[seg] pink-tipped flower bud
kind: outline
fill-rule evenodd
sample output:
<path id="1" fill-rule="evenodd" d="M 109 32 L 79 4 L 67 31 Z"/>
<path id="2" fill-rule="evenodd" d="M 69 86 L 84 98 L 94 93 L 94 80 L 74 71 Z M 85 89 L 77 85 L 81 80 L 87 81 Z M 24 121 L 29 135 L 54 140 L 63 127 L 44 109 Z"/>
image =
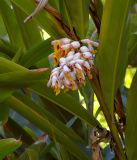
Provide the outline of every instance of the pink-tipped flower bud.
<path id="1" fill-rule="evenodd" d="M 71 44 L 64 44 L 66 45 L 62 45 L 61 48 L 62 49 L 71 49 Z"/>
<path id="2" fill-rule="evenodd" d="M 84 60 L 80 59 L 76 60 L 75 61 L 75 62 L 81 65 L 84 63 Z"/>
<path id="3" fill-rule="evenodd" d="M 78 41 L 74 41 L 71 43 L 72 47 L 72 48 L 77 49 L 80 47 L 80 43 Z"/>
<path id="4" fill-rule="evenodd" d="M 51 78 L 50 78 L 47 84 L 48 87 L 50 87 L 52 83 Z"/>
<path id="5" fill-rule="evenodd" d="M 59 40 L 53 40 L 51 43 L 51 45 L 53 45 L 61 41 Z"/>
<path id="6" fill-rule="evenodd" d="M 83 66 L 87 68 L 89 71 L 91 69 L 90 65 L 86 60 L 83 64 Z"/>
<path id="7" fill-rule="evenodd" d="M 64 78 L 64 72 L 61 72 L 59 76 L 59 80 L 63 80 Z"/>
<path id="8" fill-rule="evenodd" d="M 68 64 L 71 66 L 75 65 L 76 61 L 74 60 L 73 60 Z"/>
<path id="9" fill-rule="evenodd" d="M 63 67 L 63 71 L 66 72 L 70 72 L 71 71 L 65 64 Z"/>
<path id="10" fill-rule="evenodd" d="M 87 44 L 91 43 L 91 40 L 89 39 L 82 39 L 81 42 L 83 43 L 87 43 Z"/>
<path id="11" fill-rule="evenodd" d="M 89 52 L 83 52 L 82 55 L 84 58 L 88 59 L 92 58 L 92 54 Z"/>
<path id="12" fill-rule="evenodd" d="M 64 38 L 60 39 L 60 41 L 63 42 L 61 43 L 65 45 L 70 43 L 72 41 L 68 38 Z"/>
<path id="13" fill-rule="evenodd" d="M 51 73 L 58 72 L 59 72 L 60 68 L 61 67 L 57 67 L 53 69 Z"/>
<path id="14" fill-rule="evenodd" d="M 80 49 L 81 52 L 89 52 L 89 51 L 88 47 L 84 46 L 83 45 Z"/>
<path id="15" fill-rule="evenodd" d="M 60 57 L 59 63 L 65 65 L 66 63 L 66 59 L 62 57 L 61 59 Z"/>
<path id="16" fill-rule="evenodd" d="M 83 70 L 80 64 L 76 63 L 75 66 L 77 68 L 82 71 Z"/>
<path id="17" fill-rule="evenodd" d="M 52 79 L 52 83 L 51 87 L 54 87 L 56 84 L 58 80 L 56 76 L 53 76 Z"/>
<path id="18" fill-rule="evenodd" d="M 76 53 L 74 51 L 69 51 L 67 56 L 72 56 Z"/>
<path id="19" fill-rule="evenodd" d="M 97 42 L 92 41 L 92 45 L 95 47 L 99 47 L 99 43 Z"/>
<path id="20" fill-rule="evenodd" d="M 79 52 L 75 54 L 74 53 L 73 60 L 80 59 L 81 55 L 81 53 Z"/>
<path id="21" fill-rule="evenodd" d="M 93 66 L 94 65 L 94 61 L 93 60 L 89 60 L 90 65 Z"/>
<path id="22" fill-rule="evenodd" d="M 66 59 L 67 64 L 68 63 L 72 60 L 73 60 L 73 56 L 74 57 L 72 54 L 71 56 L 67 56 Z"/>

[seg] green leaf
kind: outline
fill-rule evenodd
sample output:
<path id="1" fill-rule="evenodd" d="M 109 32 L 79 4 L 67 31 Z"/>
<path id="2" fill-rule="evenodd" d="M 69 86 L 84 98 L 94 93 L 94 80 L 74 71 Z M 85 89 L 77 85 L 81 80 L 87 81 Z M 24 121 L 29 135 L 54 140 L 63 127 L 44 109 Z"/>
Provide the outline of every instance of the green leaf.
<path id="1" fill-rule="evenodd" d="M 85 110 L 83 106 L 71 96 L 67 94 L 61 94 L 57 96 L 56 97 L 54 93 L 51 88 L 46 87 L 46 84 L 42 83 L 38 85 L 33 87 L 31 90 L 35 92 L 35 93 L 52 102 L 56 104 L 60 107 L 69 112 L 78 117 L 86 122 L 92 127 L 100 126 L 100 124 L 93 116 L 89 114 L 87 110 Z M 67 102 L 72 102 L 70 103 L 65 103 Z"/>
<path id="2" fill-rule="evenodd" d="M 128 50 L 128 64 L 129 64 L 133 63 L 131 62 L 134 61 L 137 54 L 137 34 L 132 34 L 130 37 L 129 41 Z"/>
<path id="3" fill-rule="evenodd" d="M 0 28 L 0 35 L 3 36 L 7 34 L 7 32 L 3 22 L 2 16 L 0 14 L 0 25 L 1 23 Z"/>
<path id="4" fill-rule="evenodd" d="M 83 144 L 84 143 L 82 139 L 71 129 L 66 127 L 65 124 L 64 124 L 59 120 L 51 113 L 47 110 L 45 106 L 41 106 L 43 105 L 41 103 L 40 105 L 35 103 L 28 97 L 22 94 L 18 93 L 14 94 L 18 99 L 24 103 L 29 106 L 34 110 L 37 112 L 46 119 L 48 119 L 52 125 L 53 125 L 63 132 L 69 137 L 72 139 L 75 139 L 73 140 L 78 141 Z"/>
<path id="5" fill-rule="evenodd" d="M 4 88 L 17 89 L 20 87 L 26 87 L 35 83 L 46 78 L 45 73 L 48 70 L 46 69 L 36 69 L 38 70 L 33 70 L 21 71 L 17 71 L 6 73 L 0 74 L 0 88 Z"/>
<path id="6" fill-rule="evenodd" d="M 27 133 L 25 129 L 14 120 L 10 117 L 9 117 L 8 121 L 5 123 L 4 128 L 5 133 L 9 134 L 11 137 L 17 138 L 21 137 L 21 141 L 22 140 L 24 144 L 29 145 L 31 145 L 34 141 L 34 139 Z M 5 103 L 4 105 L 6 105 Z"/>
<path id="7" fill-rule="evenodd" d="M 27 69 L 11 61 L 4 58 L 0 57 L 0 73 L 2 74 L 3 72 L 3 74 L 7 72 L 11 72 L 17 70 L 15 71 L 20 71 L 18 70 L 23 71 L 27 71 Z M 10 94 L 14 91 L 12 90 L 7 87 L 5 88 L 0 88 L 0 103 L 2 101 L 9 96 L 10 96 Z"/>
<path id="8" fill-rule="evenodd" d="M 0 140 L 0 158 L 3 158 L 9 154 L 13 152 L 18 148 L 21 146 L 22 142 L 19 140 L 18 140 L 11 138 L 7 138 L 9 139 L 4 139 Z"/>
<path id="9" fill-rule="evenodd" d="M 26 71 L 29 69 L 26 69 L 26 68 L 11 61 L 7 59 L 0 57 L 0 73 L 3 73 L 15 71 Z"/>
<path id="10" fill-rule="evenodd" d="M 28 148 L 30 149 L 26 149 L 25 153 L 23 155 L 22 154 L 18 160 L 39 160 L 39 154 L 37 150 L 32 149 Z"/>
<path id="11" fill-rule="evenodd" d="M 62 37 L 67 37 L 66 33 L 63 30 L 59 22 L 51 15 L 46 11 L 44 10 L 42 11 L 35 16 L 34 17 L 34 18 L 42 28 L 46 30 L 52 37 L 56 39 Z M 33 2 L 34 1 L 28 0 L 19 0 L 21 1 L 16 0 L 12 0 L 13 4 L 19 7 L 22 11 L 26 13 L 26 15 L 30 15 L 34 10 L 36 6 L 35 5 Z"/>
<path id="12" fill-rule="evenodd" d="M 23 87 L 31 85 L 35 82 L 46 78 L 45 71 L 48 69 L 46 69 L 28 70 L 28 69 L 21 66 L 11 61 L 4 58 L 0 57 L 0 82 L 1 80 L 0 89 L 0 101 L 2 101 L 9 96 L 15 90 L 21 88 L 19 87 Z"/>
<path id="13" fill-rule="evenodd" d="M 48 55 L 52 52 L 51 47 L 51 43 L 52 39 L 50 38 L 48 39 L 44 41 L 43 41 L 37 45 L 33 47 L 25 53 L 25 54 L 21 59 L 19 63 L 26 67 L 31 67 L 31 66 L 36 64 L 37 62 L 46 57 L 48 62 Z M 46 67 L 46 64 L 45 65 Z"/>
<path id="14" fill-rule="evenodd" d="M 137 95 L 137 71 L 133 79 L 131 87 L 129 91 L 127 105 L 127 113 L 126 130 L 125 142 L 126 144 L 126 151 L 128 159 L 129 160 L 136 160 L 137 154 L 136 150 L 137 146 L 136 137 L 137 139 L 137 115 L 136 117 L 137 113 L 137 105 L 136 101 Z"/>
<path id="15" fill-rule="evenodd" d="M 58 10 L 59 10 L 59 0 L 49 0 L 49 4 Z"/>
<path id="16" fill-rule="evenodd" d="M 72 31 L 73 31 L 73 27 L 71 21 L 70 15 L 66 5 L 66 2 L 61 0 L 59 0 L 59 4 L 61 17 L 63 21 L 71 30 Z"/>
<path id="17" fill-rule="evenodd" d="M 105 5 L 104 13 L 103 13 L 101 29 L 100 38 L 100 44 L 99 51 L 97 57 L 97 64 L 99 71 L 99 75 L 104 98 L 106 102 L 107 106 L 109 106 L 111 113 L 113 112 L 114 101 L 115 93 L 118 87 L 120 87 L 121 83 L 123 79 L 126 67 L 127 59 L 128 55 L 127 48 L 127 44 L 129 20 L 129 12 L 132 0 L 119 1 L 111 0 L 106 0 Z"/>
<path id="18" fill-rule="evenodd" d="M 61 14 L 66 13 L 65 15 L 69 15 L 65 18 L 67 18 L 66 21 L 69 22 L 70 20 L 71 18 L 71 23 L 79 38 L 80 36 L 81 40 L 83 37 L 84 39 L 88 30 L 89 18 L 89 0 L 64 0 L 65 2 L 66 8 L 65 12 L 61 12 L 63 13 Z M 60 10 L 62 9 L 61 7 Z M 62 3 L 64 3 L 63 1 Z M 69 18 L 70 15 L 70 19 Z"/>
<path id="19" fill-rule="evenodd" d="M 0 51 L 11 57 L 15 54 L 16 50 L 13 46 L 10 46 L 10 44 L 4 40 L 0 38 Z"/>
<path id="20" fill-rule="evenodd" d="M 25 45 L 27 49 L 30 48 L 34 45 L 38 43 L 42 40 L 42 38 L 40 34 L 40 29 L 37 27 L 39 27 L 35 22 L 34 20 L 29 21 L 28 23 L 24 23 L 24 20 L 27 16 L 27 14 L 22 11 L 18 6 L 14 5 L 14 3 L 12 3 L 13 5 L 14 11 L 17 18 L 18 26 L 20 29 L 24 42 Z"/>
<path id="21" fill-rule="evenodd" d="M 29 107 L 14 97 L 11 97 L 6 100 L 6 101 L 9 106 L 17 112 L 19 113 L 26 118 L 35 125 L 45 132 L 49 134 L 62 144 L 64 147 L 76 157 L 80 160 L 82 159 L 84 160 L 88 160 L 89 158 L 87 156 L 84 152 L 84 151 L 80 149 L 79 145 L 78 145 L 72 141 L 71 141 L 69 137 L 67 136 L 61 131 L 50 123 L 50 121 L 42 117 L 40 114 L 33 110 Z"/>
<path id="22" fill-rule="evenodd" d="M 1 122 L 3 126 L 8 120 L 9 112 L 9 107 L 4 103 L 0 103 L 0 124 Z"/>
<path id="23" fill-rule="evenodd" d="M 130 31 L 129 41 L 128 48 L 128 62 L 130 63 L 134 60 L 136 55 L 137 55 L 137 14 L 132 14 L 131 16 Z"/>
<path id="24" fill-rule="evenodd" d="M 20 34 L 19 29 L 17 26 L 17 22 L 13 11 L 10 6 L 9 6 L 5 0 L 1 0 L 0 3 L 0 11 L 2 15 L 3 20 L 9 36 L 11 43 L 12 44 L 15 46 L 22 45 L 22 39 Z"/>

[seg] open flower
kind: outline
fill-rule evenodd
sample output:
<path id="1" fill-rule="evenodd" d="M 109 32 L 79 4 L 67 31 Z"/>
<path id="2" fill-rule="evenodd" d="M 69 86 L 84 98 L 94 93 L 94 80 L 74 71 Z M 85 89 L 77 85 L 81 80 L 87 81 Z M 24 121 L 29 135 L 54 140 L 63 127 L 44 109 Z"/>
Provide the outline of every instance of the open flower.
<path id="1" fill-rule="evenodd" d="M 52 45 L 54 50 L 54 53 L 49 56 L 52 63 L 54 67 L 52 71 L 47 85 L 52 88 L 53 88 L 57 96 L 59 94 L 61 90 L 68 91 L 68 90 L 72 90 L 74 91 L 78 89 L 78 86 L 84 85 L 86 82 L 86 77 L 88 77 L 92 80 L 92 76 L 91 72 L 94 65 L 94 59 L 97 47 L 99 46 L 98 42 L 91 41 L 90 39 L 85 39 L 80 41 L 82 42 L 77 41 L 73 41 L 67 38 L 63 38 L 59 40 L 52 41 Z"/>

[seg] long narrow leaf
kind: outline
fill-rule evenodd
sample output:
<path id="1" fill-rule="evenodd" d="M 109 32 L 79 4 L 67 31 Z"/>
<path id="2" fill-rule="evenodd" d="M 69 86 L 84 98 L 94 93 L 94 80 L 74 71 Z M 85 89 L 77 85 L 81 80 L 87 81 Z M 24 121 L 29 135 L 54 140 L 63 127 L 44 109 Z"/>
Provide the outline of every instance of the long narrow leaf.
<path id="1" fill-rule="evenodd" d="M 40 26 L 46 30 L 53 38 L 65 37 L 67 36 L 65 32 L 62 29 L 62 28 L 57 20 L 51 15 L 46 11 L 42 10 L 44 11 L 42 11 L 35 16 L 34 19 L 38 22 Z M 12 2 L 28 15 L 30 15 L 31 12 L 34 11 L 35 7 L 36 7 L 34 3 L 32 2 L 34 1 L 28 0 L 19 0 L 21 1 L 16 0 L 12 0 Z"/>
<path id="2" fill-rule="evenodd" d="M 73 142 L 61 131 L 52 125 L 47 119 L 43 118 L 40 114 L 33 110 L 23 103 L 14 97 L 9 97 L 11 98 L 7 99 L 7 102 L 9 105 L 11 107 L 16 111 L 26 118 L 42 130 L 46 132 L 57 139 L 64 147 L 76 157 L 80 160 L 82 159 L 84 160 L 88 160 L 88 158 L 86 154 L 81 150 L 77 144 Z"/>
<path id="3" fill-rule="evenodd" d="M 24 43 L 26 47 L 26 48 L 30 48 L 34 45 L 38 43 L 42 40 L 42 38 L 40 34 L 40 30 L 38 25 L 36 24 L 34 20 L 31 21 L 27 23 L 24 23 L 24 20 L 27 15 L 27 14 L 24 13 L 18 6 L 14 5 L 14 3 L 12 3 L 13 5 L 14 11 L 17 18 L 18 25 L 20 29 L 22 35 L 23 41 L 24 39 Z"/>
<path id="4" fill-rule="evenodd" d="M 76 101 L 73 97 L 69 95 L 64 93 L 65 94 L 60 94 L 59 96 L 55 96 L 55 95 L 51 89 L 47 87 L 46 88 L 46 83 L 44 86 L 44 83 L 42 83 L 38 85 L 33 87 L 31 90 L 33 91 L 44 98 L 47 99 L 52 102 L 56 104 L 62 108 L 73 114 L 77 116 L 81 119 L 85 121 L 92 127 L 100 126 L 100 123 L 91 115 L 86 111 L 88 110 L 85 110 L 83 106 L 81 106 L 79 102 Z M 70 103 L 65 103 L 67 102 L 72 102 Z"/>
<path id="5" fill-rule="evenodd" d="M 136 150 L 137 146 L 137 143 L 135 139 L 137 138 L 136 134 L 137 132 L 137 105 L 136 101 L 137 95 L 137 71 L 136 73 L 133 80 L 131 87 L 129 91 L 128 97 L 127 108 L 127 113 L 126 130 L 126 135 L 125 139 L 126 145 L 126 149 L 128 160 L 136 160 L 137 154 Z"/>
<path id="6" fill-rule="evenodd" d="M 7 30 L 11 43 L 12 44 L 15 46 L 22 45 L 23 45 L 22 39 L 21 36 L 19 29 L 17 26 L 17 22 L 13 11 L 11 7 L 7 4 L 6 0 L 1 0 L 0 3 L 0 11 L 2 15 L 3 20 Z"/>
<path id="7" fill-rule="evenodd" d="M 97 63 L 99 70 L 101 85 L 103 92 L 104 97 L 106 102 L 109 107 L 111 112 L 113 112 L 114 100 L 115 93 L 117 89 L 121 84 L 125 72 L 128 53 L 127 50 L 127 44 L 129 20 L 129 13 L 132 0 L 118 1 L 120 0 L 114 1 L 116 0 L 106 0 L 105 5 L 104 13 L 103 13 L 101 29 L 100 40 L 100 45 L 99 52 L 97 58 Z M 123 58 L 124 56 L 124 60 L 123 62 Z"/>

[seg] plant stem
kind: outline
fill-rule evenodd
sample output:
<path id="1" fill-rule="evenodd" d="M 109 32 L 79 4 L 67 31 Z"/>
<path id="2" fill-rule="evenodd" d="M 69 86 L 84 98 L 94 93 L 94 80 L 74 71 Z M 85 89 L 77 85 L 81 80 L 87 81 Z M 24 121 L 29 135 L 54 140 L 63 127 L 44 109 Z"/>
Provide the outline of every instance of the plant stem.
<path id="1" fill-rule="evenodd" d="M 123 150 L 122 145 L 120 141 L 120 139 L 118 133 L 117 128 L 114 122 L 115 122 L 114 119 L 114 115 L 111 115 L 109 111 L 108 107 L 105 102 L 103 96 L 102 91 L 100 86 L 99 81 L 95 72 L 92 74 L 94 74 L 93 76 L 94 78 L 90 81 L 93 89 L 101 106 L 102 110 L 107 122 L 111 132 L 113 138 L 116 144 L 115 150 L 116 152 L 116 154 L 119 159 L 120 160 L 126 160 L 126 157 Z"/>

